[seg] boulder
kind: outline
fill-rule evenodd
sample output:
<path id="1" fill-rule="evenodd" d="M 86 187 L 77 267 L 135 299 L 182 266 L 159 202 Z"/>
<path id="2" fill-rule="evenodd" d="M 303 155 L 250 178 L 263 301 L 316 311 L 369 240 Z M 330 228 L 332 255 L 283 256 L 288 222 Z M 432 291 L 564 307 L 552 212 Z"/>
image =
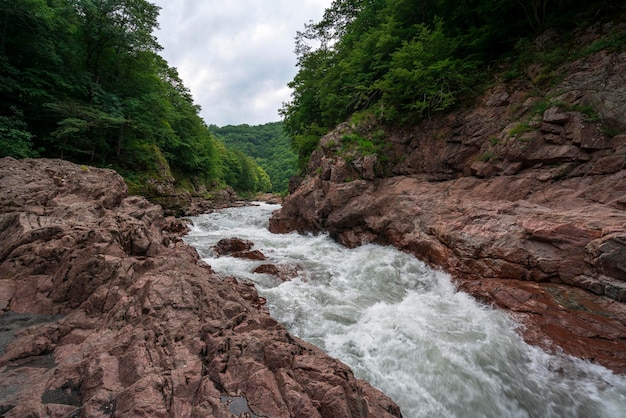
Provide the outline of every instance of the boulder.
<path id="1" fill-rule="evenodd" d="M 275 276 L 283 281 L 287 281 L 295 278 L 305 270 L 299 265 L 272 264 L 262 264 L 257 266 L 253 272 L 259 274 L 267 274 Z"/>
<path id="2" fill-rule="evenodd" d="M 221 239 L 214 248 L 215 252 L 219 255 L 226 255 L 231 254 L 237 252 L 248 251 L 252 248 L 253 244 L 251 241 L 239 239 L 239 238 L 234 237 L 230 238 Z"/>
<path id="3" fill-rule="evenodd" d="M 250 241 L 234 237 L 220 240 L 213 248 L 214 252 L 219 256 L 228 255 L 234 257 L 255 260 L 265 260 L 266 258 L 262 252 L 258 250 L 251 250 L 254 244 Z"/>

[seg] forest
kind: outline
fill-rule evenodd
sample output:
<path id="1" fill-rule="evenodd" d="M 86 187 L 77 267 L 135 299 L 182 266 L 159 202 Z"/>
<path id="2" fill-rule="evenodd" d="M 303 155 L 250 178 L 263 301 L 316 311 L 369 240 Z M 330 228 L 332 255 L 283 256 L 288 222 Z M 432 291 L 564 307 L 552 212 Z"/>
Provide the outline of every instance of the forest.
<path id="1" fill-rule="evenodd" d="M 340 123 L 353 118 L 372 118 L 386 124 L 413 124 L 430 115 L 458 107 L 481 94 L 494 72 L 507 68 L 506 77 L 521 77 L 524 72 L 515 70 L 527 60 L 541 59 L 554 63 L 567 57 L 568 51 L 559 44 L 543 54 L 531 48 L 531 40 L 548 29 L 564 32 L 624 14 L 626 2 L 603 0 L 335 0 L 319 22 L 308 22 L 295 38 L 298 72 L 289 85 L 293 92 L 291 99 L 279 110 L 285 121 L 260 127 L 210 126 L 199 117 L 199 107 L 176 71 L 159 54 L 161 47 L 152 33 L 158 28 L 159 7 L 146 0 L 0 0 L 0 156 L 63 158 L 82 164 L 114 168 L 124 176 L 132 192 L 150 195 L 145 185 L 153 181 L 173 182 L 184 189 L 207 190 L 229 186 L 242 193 L 261 191 L 284 192 L 295 165 L 302 170 L 321 136 Z M 622 30 L 613 41 L 621 49 L 626 42 Z"/>
<path id="2" fill-rule="evenodd" d="M 593 23 L 607 21 L 623 15 L 626 5 L 624 1 L 537 0 L 335 0 L 318 23 L 311 22 L 296 36 L 296 52 L 298 60 L 298 73 L 289 85 L 293 90 L 292 98 L 281 110 L 286 130 L 298 157 L 298 165 L 302 170 L 322 135 L 340 123 L 352 118 L 372 118 L 384 124 L 414 124 L 436 112 L 448 110 L 469 102 L 480 94 L 495 72 L 508 67 L 507 77 L 514 78 L 522 75 L 515 67 L 539 59 L 552 65 L 567 59 L 569 52 L 563 45 L 549 45 L 547 51 L 532 51 L 531 40 L 549 29 L 564 34 Z M 622 30 L 612 42 L 622 48 L 626 43 Z"/>
<path id="3" fill-rule="evenodd" d="M 289 179 L 296 174 L 296 156 L 291 147 L 289 139 L 285 133 L 282 122 L 271 122 L 262 125 L 252 126 L 246 124 L 238 125 L 228 125 L 220 128 L 215 125 L 209 125 L 209 130 L 222 142 L 232 149 L 252 158 L 269 176 L 273 193 L 286 193 L 288 189 Z"/>
<path id="4" fill-rule="evenodd" d="M 176 183 L 192 189 L 213 189 L 229 185 L 239 192 L 270 191 L 272 187 L 267 173 L 252 159 L 238 151 L 227 147 L 213 136 L 199 114 L 199 108 L 177 73 L 159 54 L 161 48 L 153 34 L 158 25 L 159 7 L 145 0 L 0 0 L 0 156 L 61 158 L 84 164 L 114 168 L 124 176 L 133 192 L 151 194 L 144 187 L 148 180 L 176 179 Z"/>

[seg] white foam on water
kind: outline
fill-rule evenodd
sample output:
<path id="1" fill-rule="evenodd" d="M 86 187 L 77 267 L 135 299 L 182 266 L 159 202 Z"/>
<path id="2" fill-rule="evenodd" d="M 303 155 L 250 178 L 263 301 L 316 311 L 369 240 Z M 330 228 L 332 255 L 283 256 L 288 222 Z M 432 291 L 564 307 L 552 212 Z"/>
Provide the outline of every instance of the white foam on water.
<path id="1" fill-rule="evenodd" d="M 193 218 L 194 225 L 186 239 L 218 273 L 246 278 L 255 282 L 260 294 L 267 298 L 271 314 L 292 333 L 318 346 L 350 366 L 356 375 L 382 390 L 399 404 L 405 417 L 626 417 L 626 378 L 599 366 L 566 356 L 551 355 L 525 343 L 515 331 L 516 325 L 502 312 L 486 307 L 467 295 L 456 291 L 448 275 L 431 269 L 413 257 L 389 247 L 367 245 L 354 249 L 346 249 L 325 236 L 275 235 L 266 230 L 270 213 L 280 206 L 261 204 L 253 207 L 236 208 Z M 220 239 L 229 237 L 251 240 L 270 260 L 261 262 L 225 257 L 215 258 L 211 248 Z M 251 273 L 258 264 L 267 263 L 301 265 L 303 273 L 292 281 L 283 282 L 271 276 Z"/>

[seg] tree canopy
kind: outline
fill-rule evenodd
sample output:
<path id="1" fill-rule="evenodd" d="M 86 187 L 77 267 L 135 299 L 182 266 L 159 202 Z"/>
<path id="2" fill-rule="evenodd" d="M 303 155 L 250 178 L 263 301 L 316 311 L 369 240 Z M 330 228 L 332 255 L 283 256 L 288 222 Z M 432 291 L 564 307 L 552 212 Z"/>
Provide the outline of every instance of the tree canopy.
<path id="1" fill-rule="evenodd" d="M 139 186 L 148 178 L 171 175 L 180 180 L 188 179 L 211 188 L 230 184 L 238 191 L 268 190 L 267 175 L 252 159 L 242 155 L 236 156 L 240 169 L 256 172 L 256 181 L 235 181 L 232 151 L 223 146 L 209 131 L 189 91 L 174 68 L 158 55 L 161 48 L 153 34 L 158 27 L 159 7 L 145 0 L 0 0 L 0 156 L 27 157 L 40 156 L 65 158 L 76 162 L 115 168 Z"/>

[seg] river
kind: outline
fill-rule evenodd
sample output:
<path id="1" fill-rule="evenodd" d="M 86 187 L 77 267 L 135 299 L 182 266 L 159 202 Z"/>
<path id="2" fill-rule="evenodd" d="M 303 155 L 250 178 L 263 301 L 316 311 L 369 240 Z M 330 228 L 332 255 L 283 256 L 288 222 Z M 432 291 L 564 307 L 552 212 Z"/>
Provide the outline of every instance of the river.
<path id="1" fill-rule="evenodd" d="M 185 240 L 192 245 L 217 273 L 249 279 L 255 283 L 260 295 L 266 298 L 271 314 L 293 334 L 316 345 L 350 366 L 356 375 L 384 392 L 398 403 L 405 417 L 517 417 L 521 418 L 554 417 L 617 418 L 626 417 L 626 377 L 617 375 L 602 367 L 564 355 L 552 355 L 525 343 L 516 332 L 516 325 L 506 314 L 483 305 L 464 293 L 457 292 L 448 275 L 431 269 L 415 258 L 389 247 L 367 245 L 354 249 L 343 248 L 326 236 L 278 235 L 270 233 L 267 228 L 269 218 L 276 205 L 261 204 L 257 206 L 230 209 L 192 218 L 194 225 Z M 265 263 L 300 265 L 303 272 L 294 280 L 283 282 L 273 276 L 251 273 L 260 262 L 226 257 L 215 258 L 211 249 L 220 239 L 232 237 L 250 240 L 269 258 Z"/>

